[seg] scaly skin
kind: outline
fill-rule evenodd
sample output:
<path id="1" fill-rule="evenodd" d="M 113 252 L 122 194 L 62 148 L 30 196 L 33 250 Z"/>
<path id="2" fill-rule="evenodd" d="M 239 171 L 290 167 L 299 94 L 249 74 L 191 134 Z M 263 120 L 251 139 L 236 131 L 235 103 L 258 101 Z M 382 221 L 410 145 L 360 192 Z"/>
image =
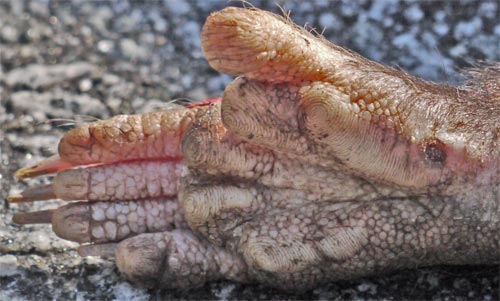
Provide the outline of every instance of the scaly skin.
<path id="1" fill-rule="evenodd" d="M 298 290 L 311 288 L 324 282 L 357 277 L 399 269 L 438 264 L 499 264 L 500 122 L 500 85 L 498 68 L 483 69 L 469 86 L 455 87 L 433 84 L 370 61 L 313 35 L 284 18 L 255 9 L 227 8 L 208 17 L 202 33 L 203 50 L 210 64 L 220 72 L 241 76 L 227 87 L 222 98 L 185 108 L 134 116 L 119 116 L 75 129 L 66 134 L 59 145 L 59 156 L 20 170 L 16 175 L 23 177 L 58 172 L 52 185 L 30 189 L 10 200 L 25 201 L 53 198 L 82 201 L 55 210 L 22 214 L 14 218 L 19 223 L 51 222 L 58 236 L 85 244 L 78 251 L 83 255 L 115 255 L 120 271 L 137 283 L 167 287 L 189 288 L 222 278 L 245 282 L 260 282 L 270 286 Z"/>

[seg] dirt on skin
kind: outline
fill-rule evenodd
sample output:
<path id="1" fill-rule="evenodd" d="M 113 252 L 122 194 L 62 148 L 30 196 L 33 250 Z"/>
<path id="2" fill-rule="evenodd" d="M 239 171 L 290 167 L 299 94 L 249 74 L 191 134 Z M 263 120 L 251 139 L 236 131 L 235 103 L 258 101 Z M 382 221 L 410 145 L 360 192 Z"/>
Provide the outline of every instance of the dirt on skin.
<path id="1" fill-rule="evenodd" d="M 0 3 L 0 192 L 3 202 L 0 212 L 0 299 L 97 299 L 101 300 L 124 299 L 142 300 L 155 299 L 393 299 L 446 299 L 499 300 L 499 267 L 438 267 L 399 272 L 391 275 L 331 284 L 300 295 L 292 295 L 262 287 L 223 282 L 211 284 L 190 292 L 144 290 L 133 286 L 120 276 L 112 261 L 94 258 L 79 258 L 74 250 L 75 244 L 57 238 L 48 226 L 19 227 L 11 223 L 12 215 L 20 211 L 56 208 L 60 202 L 28 205 L 10 205 L 5 202 L 6 195 L 19 191 L 27 185 L 46 183 L 47 179 L 36 179 L 26 183 L 13 180 L 12 173 L 20 167 L 55 153 L 57 143 L 63 132 L 81 122 L 107 118 L 120 113 L 138 113 L 166 107 L 170 99 L 199 100 L 220 94 L 231 78 L 215 73 L 203 59 L 199 44 L 199 31 L 207 14 L 228 4 L 224 1 L 202 4 L 195 1 L 167 1 L 163 3 L 111 3 L 23 2 L 14 0 Z M 292 17 L 298 24 L 307 22 L 320 31 L 326 25 L 328 38 L 378 61 L 399 66 L 413 74 L 434 80 L 455 82 L 461 78 L 456 71 L 470 62 L 481 60 L 499 61 L 500 28 L 499 7 L 495 1 L 459 2 L 400 3 L 387 8 L 383 1 L 364 1 L 348 3 L 318 2 L 309 3 L 287 2 L 285 7 L 293 11 Z M 273 3 L 255 2 L 256 6 L 277 11 Z"/>

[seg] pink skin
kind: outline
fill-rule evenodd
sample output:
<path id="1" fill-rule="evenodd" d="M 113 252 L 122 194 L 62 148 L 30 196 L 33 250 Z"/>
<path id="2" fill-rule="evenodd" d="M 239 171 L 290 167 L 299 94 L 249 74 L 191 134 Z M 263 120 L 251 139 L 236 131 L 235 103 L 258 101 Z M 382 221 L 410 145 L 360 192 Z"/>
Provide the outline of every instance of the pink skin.
<path id="1" fill-rule="evenodd" d="M 223 97 L 167 111 L 116 117 L 82 126 L 67 133 L 60 142 L 59 155 L 18 171 L 15 176 L 23 178 L 57 172 L 53 184 L 29 189 L 9 199 L 18 202 L 56 198 L 81 201 L 54 210 L 19 214 L 13 218 L 17 223 L 52 223 L 55 233 L 64 238 L 82 243 L 80 255 L 116 256 L 118 268 L 132 281 L 150 286 L 189 288 L 220 279 L 260 283 L 285 289 L 307 289 L 329 281 L 352 278 L 416 266 L 442 264 L 499 264 L 500 183 L 498 123 L 500 91 L 498 67 L 482 70 L 470 86 L 456 87 L 433 84 L 370 61 L 299 28 L 287 19 L 255 9 L 227 8 L 208 17 L 202 33 L 203 50 L 210 64 L 219 71 L 233 75 L 243 75 L 227 86 Z"/>

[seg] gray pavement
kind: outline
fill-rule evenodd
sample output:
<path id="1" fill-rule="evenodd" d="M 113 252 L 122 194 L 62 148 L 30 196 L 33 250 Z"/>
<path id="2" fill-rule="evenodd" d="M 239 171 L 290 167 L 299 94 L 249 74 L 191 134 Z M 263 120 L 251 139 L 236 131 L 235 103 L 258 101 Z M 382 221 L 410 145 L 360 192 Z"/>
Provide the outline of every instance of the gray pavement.
<path id="1" fill-rule="evenodd" d="M 211 70 L 201 54 L 199 36 L 201 27 L 208 14 L 229 4 L 225 1 L 201 1 L 189 0 L 96 2 L 92 1 L 0 1 L 0 300 L 150 300 L 185 299 L 324 299 L 391 300 L 414 299 L 453 300 L 499 300 L 499 266 L 437 267 L 403 271 L 388 275 L 332 284 L 301 294 L 289 294 L 254 285 L 243 285 L 227 282 L 211 283 L 200 289 L 188 291 L 148 290 L 135 287 L 120 276 L 112 261 L 93 258 L 81 258 L 76 255 L 75 244 L 58 239 L 48 226 L 19 227 L 10 222 L 15 212 L 57 207 L 58 201 L 28 205 L 8 205 L 5 200 L 8 194 L 17 192 L 28 185 L 47 183 L 47 178 L 19 182 L 13 179 L 12 173 L 19 167 L 56 153 L 57 141 L 66 130 L 83 122 L 106 118 L 118 114 L 139 113 L 164 108 L 174 99 L 182 103 L 219 95 L 231 78 Z M 500 62 L 500 3 L 496 1 L 357 1 L 319 1 L 282 1 L 281 5 L 292 11 L 291 17 L 299 24 L 307 23 L 329 39 L 371 58 L 429 80 L 454 84 L 465 80 L 458 70 L 485 61 Z M 255 6 L 276 11 L 280 10 L 270 1 L 251 1 Z M 228 5 L 242 5 L 236 1 Z"/>

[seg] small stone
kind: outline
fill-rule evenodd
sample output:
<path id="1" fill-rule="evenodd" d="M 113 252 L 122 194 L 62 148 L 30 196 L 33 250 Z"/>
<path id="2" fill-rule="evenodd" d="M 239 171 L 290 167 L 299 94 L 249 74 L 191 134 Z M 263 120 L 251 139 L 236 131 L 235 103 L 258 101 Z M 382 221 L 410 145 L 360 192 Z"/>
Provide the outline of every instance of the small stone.
<path id="1" fill-rule="evenodd" d="M 449 26 L 445 23 L 436 23 L 433 27 L 434 33 L 435 31 L 438 35 L 442 36 L 446 35 L 449 31 Z"/>
<path id="2" fill-rule="evenodd" d="M 5 75 L 7 85 L 11 87 L 22 86 L 26 86 L 35 89 L 48 87 L 57 84 L 59 85 L 65 82 L 87 75 L 95 73 L 98 69 L 95 65 L 85 62 L 77 62 L 69 64 L 48 65 L 36 64 L 29 65 L 26 67 L 18 68 L 14 69 Z"/>
<path id="3" fill-rule="evenodd" d="M 214 292 L 215 296 L 220 300 L 229 300 L 234 299 L 231 295 L 234 290 L 236 286 L 233 284 L 229 284 L 215 291 Z"/>
<path id="4" fill-rule="evenodd" d="M 110 19 L 114 18 L 113 12 L 109 7 L 105 6 L 100 6 L 99 9 L 95 10 L 94 12 L 90 14 L 89 19 L 89 23 L 93 25 L 94 28 L 98 31 L 102 33 L 106 33 L 108 30 L 108 26 Z"/>
<path id="5" fill-rule="evenodd" d="M 87 78 L 83 79 L 79 82 L 79 90 L 82 92 L 87 92 L 91 89 L 93 85 L 91 80 Z"/>
<path id="6" fill-rule="evenodd" d="M 117 19 L 114 23 L 114 30 L 115 30 L 122 33 L 130 33 L 135 31 L 139 29 L 139 25 L 141 21 L 144 17 L 142 14 L 142 12 L 136 9 L 129 14 L 125 14 Z"/>
<path id="7" fill-rule="evenodd" d="M 45 232 L 41 230 L 39 231 L 30 232 L 26 239 L 27 239 L 28 242 L 32 243 L 36 249 L 37 250 L 42 252 L 46 252 L 47 251 L 51 248 L 51 241 L 49 237 L 48 233 Z"/>
<path id="8" fill-rule="evenodd" d="M 11 26 L 7 25 L 3 27 L 2 27 L 0 31 L 0 38 L 8 42 L 12 43 L 17 41 L 19 37 L 19 33 L 16 28 L 15 28 Z"/>
<path id="9" fill-rule="evenodd" d="M 339 10 L 343 16 L 349 17 L 354 16 L 360 11 L 361 11 L 360 2 L 356 1 L 348 1 L 344 2 L 340 2 L 339 4 L 340 6 Z"/>
<path id="10" fill-rule="evenodd" d="M 120 48 L 124 56 L 131 59 L 145 59 L 148 57 L 149 53 L 145 48 L 138 45 L 135 41 L 131 39 L 125 38 L 120 41 Z"/>
<path id="11" fill-rule="evenodd" d="M 167 0 L 163 2 L 164 4 L 171 13 L 175 15 L 180 15 L 188 13 L 191 9 L 190 5 L 184 0 L 180 0 L 172 1 Z"/>
<path id="12" fill-rule="evenodd" d="M 116 75 L 107 73 L 108 74 L 104 74 L 102 78 L 102 81 L 104 85 L 111 86 L 119 83 L 120 79 L 121 78 Z"/>
<path id="13" fill-rule="evenodd" d="M 48 2 L 44 1 L 31 1 L 33 2 L 29 2 L 29 10 L 33 13 L 42 17 L 46 17 L 49 16 L 50 12 Z"/>
<path id="14" fill-rule="evenodd" d="M 404 11 L 404 15 L 407 20 L 413 23 L 416 23 L 420 21 L 424 16 L 424 14 L 420 8 L 417 4 L 410 6 L 409 8 Z"/>
<path id="15" fill-rule="evenodd" d="M 114 47 L 114 43 L 112 41 L 108 40 L 102 40 L 98 42 L 97 47 L 98 50 L 103 53 L 107 53 L 111 51 Z"/>
<path id="16" fill-rule="evenodd" d="M 84 94 L 80 95 L 66 92 L 59 89 L 52 91 L 43 93 L 24 91 L 16 92 L 11 95 L 12 106 L 16 111 L 27 113 L 35 117 L 36 121 L 44 121 L 55 116 L 59 118 L 75 119 L 75 114 L 79 114 L 101 118 L 109 117 L 106 107 L 97 99 Z"/>
<path id="17" fill-rule="evenodd" d="M 321 28 L 331 28 L 335 23 L 335 18 L 333 14 L 329 13 L 324 13 L 320 15 L 319 22 Z"/>
<path id="18" fill-rule="evenodd" d="M 145 289 L 133 287 L 132 285 L 126 282 L 122 282 L 117 284 L 112 287 L 111 288 L 112 293 L 113 292 L 116 299 L 117 300 L 130 300 L 143 301 L 148 300 L 151 298 L 150 297 L 147 290 Z"/>
<path id="19" fill-rule="evenodd" d="M 13 255 L 3 255 L 5 256 L 0 256 L 0 277 L 4 277 L 11 276 L 17 274 L 21 273 L 20 272 L 17 268 L 17 258 Z"/>
<path id="20" fill-rule="evenodd" d="M 138 44 L 145 48 L 145 45 L 151 47 L 155 44 L 156 40 L 156 38 L 154 34 L 152 33 L 144 33 L 140 35 L 138 40 Z"/>
<path id="21" fill-rule="evenodd" d="M 456 26 L 454 31 L 454 35 L 455 39 L 460 40 L 464 38 L 465 37 L 471 37 L 477 34 L 482 28 L 483 24 L 481 19 L 477 17 L 467 22 L 459 22 Z"/>
<path id="22" fill-rule="evenodd" d="M 199 49 L 201 46 L 201 38 L 200 40 L 201 29 L 200 24 L 194 21 L 188 21 L 183 24 L 175 29 L 175 34 L 191 49 Z"/>
<path id="23" fill-rule="evenodd" d="M 466 54 L 467 52 L 467 51 L 466 47 L 462 44 L 459 44 L 449 50 L 451 56 L 454 57 L 460 57 Z"/>
<path id="24" fill-rule="evenodd" d="M 498 18 L 498 12 L 497 8 L 498 8 L 497 4 L 495 1 L 489 2 L 484 1 L 480 6 L 478 10 L 479 14 L 491 19 L 496 18 Z"/>
<path id="25" fill-rule="evenodd" d="M 377 287 L 374 283 L 368 282 L 363 282 L 357 286 L 358 291 L 363 292 L 368 292 L 371 294 L 375 294 L 377 291 Z"/>
<path id="26" fill-rule="evenodd" d="M 149 17 L 152 21 L 154 30 L 160 32 L 166 32 L 166 31 L 168 28 L 168 24 L 160 15 L 158 11 L 154 11 L 150 13 Z"/>
<path id="27" fill-rule="evenodd" d="M 24 12 L 24 4 L 26 4 L 22 1 L 10 1 L 11 9 L 11 13 L 12 11 L 13 15 L 19 16 L 20 15 Z"/>
<path id="28" fill-rule="evenodd" d="M 432 289 L 437 288 L 439 286 L 440 282 L 438 277 L 434 274 L 429 274 L 427 278 L 426 279 Z"/>

